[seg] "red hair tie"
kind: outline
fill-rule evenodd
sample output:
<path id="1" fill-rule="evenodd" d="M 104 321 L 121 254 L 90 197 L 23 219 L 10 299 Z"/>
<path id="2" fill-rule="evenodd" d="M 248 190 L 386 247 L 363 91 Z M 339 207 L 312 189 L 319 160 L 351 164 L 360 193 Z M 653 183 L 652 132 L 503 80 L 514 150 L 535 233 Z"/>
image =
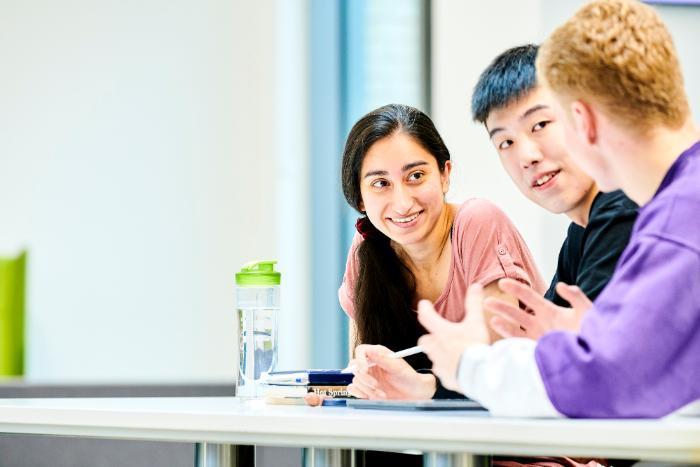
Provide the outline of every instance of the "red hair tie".
<path id="1" fill-rule="evenodd" d="M 356 229 L 364 239 L 374 239 L 378 238 L 381 234 L 377 228 L 372 224 L 368 217 L 361 217 L 357 219 L 357 220 L 355 225 Z"/>

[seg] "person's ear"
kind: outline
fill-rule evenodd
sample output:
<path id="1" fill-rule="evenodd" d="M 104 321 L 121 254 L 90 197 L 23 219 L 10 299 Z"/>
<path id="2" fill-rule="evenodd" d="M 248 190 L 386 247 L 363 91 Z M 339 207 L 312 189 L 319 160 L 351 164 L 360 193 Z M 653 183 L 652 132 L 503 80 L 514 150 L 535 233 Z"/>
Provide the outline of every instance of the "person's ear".
<path id="1" fill-rule="evenodd" d="M 449 191 L 450 181 L 450 177 L 452 166 L 450 159 L 445 162 L 444 168 L 441 174 L 441 178 L 442 188 L 443 194 L 445 194 Z"/>
<path id="2" fill-rule="evenodd" d="M 364 214 L 366 214 L 366 212 L 363 201 L 361 200 L 360 199 L 358 206 L 360 211 Z"/>
<path id="3" fill-rule="evenodd" d="M 597 125 L 595 113 L 590 105 L 580 100 L 571 101 L 571 111 L 574 127 L 581 140 L 591 145 L 595 145 L 597 141 Z"/>

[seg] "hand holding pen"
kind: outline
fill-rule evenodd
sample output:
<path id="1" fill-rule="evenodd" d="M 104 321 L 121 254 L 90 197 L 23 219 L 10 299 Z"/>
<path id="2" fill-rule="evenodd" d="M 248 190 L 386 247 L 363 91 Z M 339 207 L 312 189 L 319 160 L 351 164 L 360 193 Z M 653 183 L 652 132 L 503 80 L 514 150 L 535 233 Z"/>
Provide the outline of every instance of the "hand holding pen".
<path id="1" fill-rule="evenodd" d="M 341 371 L 354 374 L 353 383 L 348 386 L 348 392 L 357 398 L 386 399 L 416 399 L 415 394 L 410 393 L 411 386 L 422 380 L 426 380 L 428 388 L 424 391 L 432 396 L 435 390 L 434 378 L 430 375 L 422 375 L 414 371 L 402 358 L 422 352 L 421 346 L 415 346 L 395 353 L 383 346 L 359 345 L 355 350 L 355 358 L 351 360 L 349 366 Z M 305 397 L 305 402 L 311 406 L 318 406 L 322 405 L 324 397 L 310 392 Z M 379 364 L 385 358 L 389 361 L 390 365 L 383 369 Z M 374 384 L 374 389 L 370 389 L 366 380 L 370 385 Z M 431 379 L 432 377 L 432 389 L 430 389 Z M 374 378 L 378 373 L 378 379 Z M 419 397 L 425 399 L 431 397 Z M 373 375 L 368 374 L 371 370 Z"/>
<path id="2" fill-rule="evenodd" d="M 349 367 L 355 375 L 352 384 L 348 386 L 348 390 L 354 397 L 372 399 L 411 400 L 421 400 L 430 399 L 434 393 L 436 388 L 435 379 L 431 374 L 421 374 L 417 372 L 401 357 L 411 355 L 423 351 L 418 347 L 395 353 L 383 346 L 375 345 L 360 345 L 355 350 L 355 357 L 350 363 Z"/>
<path id="3" fill-rule="evenodd" d="M 424 352 L 421 346 L 417 345 L 403 350 L 391 353 L 390 358 L 403 358 Z M 340 372 L 347 373 L 354 373 L 357 365 L 356 361 L 357 357 L 357 351 L 356 354 L 356 359 L 352 360 L 350 364 L 344 369 Z M 368 361 L 368 367 L 373 367 L 376 363 Z M 379 347 L 384 347 L 382 346 L 376 346 Z"/>

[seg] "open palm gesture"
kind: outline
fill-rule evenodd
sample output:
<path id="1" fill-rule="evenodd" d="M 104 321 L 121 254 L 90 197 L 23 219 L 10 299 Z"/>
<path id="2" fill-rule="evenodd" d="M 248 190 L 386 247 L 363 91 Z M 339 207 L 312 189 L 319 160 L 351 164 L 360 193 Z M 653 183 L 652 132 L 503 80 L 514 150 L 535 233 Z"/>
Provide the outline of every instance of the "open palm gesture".
<path id="1" fill-rule="evenodd" d="M 562 330 L 577 332 L 580 328 L 583 317 L 587 310 L 591 308 L 592 303 L 578 287 L 560 283 L 556 286 L 557 293 L 571 304 L 572 308 L 560 307 L 547 300 L 529 287 L 513 279 L 501 279 L 498 284 L 502 291 L 516 298 L 527 307 L 528 311 L 497 298 L 487 298 L 484 304 L 494 314 L 489 323 L 494 331 L 504 337 L 524 337 L 536 340 L 551 331 Z"/>
<path id="2" fill-rule="evenodd" d="M 465 302 L 466 308 L 465 318 L 460 322 L 452 322 L 441 317 L 428 300 L 422 300 L 418 306 L 418 320 L 428 332 L 420 338 L 418 342 L 433 363 L 432 371 L 441 381 L 444 387 L 456 391 L 460 391 L 457 378 L 458 367 L 461 356 L 465 349 L 476 344 L 489 344 L 490 340 L 488 329 L 485 323 L 483 305 L 484 291 L 482 285 L 474 284 L 468 290 Z"/>

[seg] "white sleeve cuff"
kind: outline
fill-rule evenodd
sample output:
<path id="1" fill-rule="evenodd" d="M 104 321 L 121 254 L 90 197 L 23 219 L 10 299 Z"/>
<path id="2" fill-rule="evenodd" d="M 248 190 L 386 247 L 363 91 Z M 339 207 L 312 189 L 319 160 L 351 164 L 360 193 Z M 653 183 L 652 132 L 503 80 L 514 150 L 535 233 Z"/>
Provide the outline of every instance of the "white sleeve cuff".
<path id="1" fill-rule="evenodd" d="M 688 404 L 677 411 L 671 414 L 671 416 L 679 416 L 700 417 L 700 400 L 697 400 L 692 403 Z"/>
<path id="2" fill-rule="evenodd" d="M 529 417 L 564 417 L 554 407 L 548 398 L 535 358 L 536 341 L 523 338 L 511 338 L 498 341 L 492 345 L 478 345 L 468 348 L 462 355 L 458 372 L 459 385 L 464 394 L 480 403 L 496 416 Z"/>

